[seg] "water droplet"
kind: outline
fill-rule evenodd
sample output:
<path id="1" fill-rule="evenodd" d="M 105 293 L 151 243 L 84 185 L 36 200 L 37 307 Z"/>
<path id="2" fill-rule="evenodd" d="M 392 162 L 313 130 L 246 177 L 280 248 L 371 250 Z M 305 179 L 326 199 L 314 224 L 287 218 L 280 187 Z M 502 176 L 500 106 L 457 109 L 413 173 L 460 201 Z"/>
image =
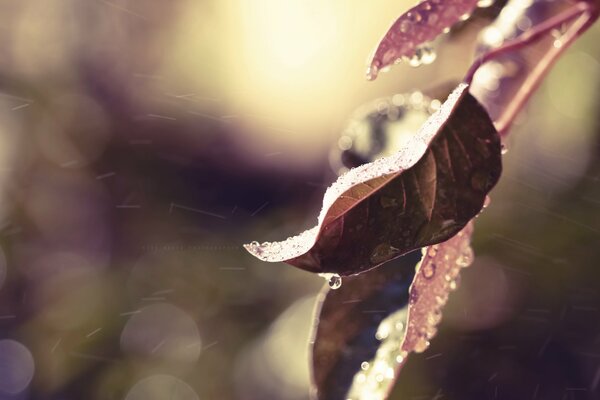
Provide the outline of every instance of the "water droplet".
<path id="1" fill-rule="evenodd" d="M 495 0 L 479 0 L 477 4 L 478 7 L 483 8 L 489 7 L 493 5 Z"/>
<path id="2" fill-rule="evenodd" d="M 451 281 L 449 285 L 449 289 L 453 291 L 457 289 L 458 288 L 458 284 L 457 280 L 452 280 L 454 281 Z"/>
<path id="3" fill-rule="evenodd" d="M 258 241 L 253 241 L 250 244 L 250 246 L 255 247 L 261 246 L 260 245 Z"/>
<path id="4" fill-rule="evenodd" d="M 364 361 L 364 362 L 361 363 L 361 369 L 366 371 L 367 370 L 368 370 L 370 366 L 369 362 Z"/>
<path id="5" fill-rule="evenodd" d="M 423 276 L 427 279 L 431 279 L 435 274 L 436 265 L 434 263 L 428 262 L 430 263 L 425 263 L 422 267 L 422 272 Z"/>
<path id="6" fill-rule="evenodd" d="M 501 154 L 503 155 L 507 153 L 508 152 L 508 148 L 503 142 L 501 145 Z"/>
<path id="7" fill-rule="evenodd" d="M 462 15 L 461 14 L 460 19 L 462 21 L 466 21 L 470 16 L 470 14 L 466 13 Z"/>
<path id="8" fill-rule="evenodd" d="M 329 286 L 332 290 L 335 290 L 341 287 L 342 285 L 342 279 L 339 275 L 335 274 L 332 274 L 327 281 L 327 282 Z"/>
<path id="9" fill-rule="evenodd" d="M 402 363 L 404 361 L 405 357 L 401 355 L 397 355 L 396 358 L 396 362 L 398 363 Z"/>
<path id="10" fill-rule="evenodd" d="M 456 264 L 461 267 L 467 267 L 472 264 L 474 256 L 472 248 L 468 245 L 462 252 L 459 256 L 456 261 Z"/>
<path id="11" fill-rule="evenodd" d="M 415 346 L 414 351 L 417 353 L 421 353 L 425 351 L 429 346 L 430 344 L 428 340 L 424 337 L 420 337 L 415 344 Z"/>
<path id="12" fill-rule="evenodd" d="M 434 62 L 436 58 L 436 54 L 434 49 L 432 47 L 428 46 L 424 46 L 419 48 L 416 50 L 420 53 L 419 55 L 421 59 L 422 64 L 428 65 Z"/>
<path id="13" fill-rule="evenodd" d="M 367 68 L 366 75 L 367 80 L 375 80 L 378 75 L 379 71 L 379 67 L 376 65 L 372 65 Z"/>

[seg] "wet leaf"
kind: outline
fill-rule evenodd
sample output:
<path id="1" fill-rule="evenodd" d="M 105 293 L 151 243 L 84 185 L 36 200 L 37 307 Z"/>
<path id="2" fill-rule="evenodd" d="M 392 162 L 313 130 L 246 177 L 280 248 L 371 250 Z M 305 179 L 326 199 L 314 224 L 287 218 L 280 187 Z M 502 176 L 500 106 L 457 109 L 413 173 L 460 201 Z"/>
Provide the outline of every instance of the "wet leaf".
<path id="1" fill-rule="evenodd" d="M 468 92 L 466 85 L 460 85 L 436 113 L 431 116 L 405 147 L 397 153 L 351 170 L 342 176 L 326 191 L 317 226 L 282 242 L 245 245 L 246 249 L 261 260 L 273 262 L 284 261 L 299 268 L 318 273 L 336 273 L 343 276 L 355 274 L 371 269 L 415 249 L 447 240 L 465 226 L 482 208 L 486 195 L 498 180 L 501 170 L 501 151 L 499 137 L 486 112 Z"/>
<path id="2" fill-rule="evenodd" d="M 390 66 L 405 57 L 410 58 L 417 55 L 419 46 L 432 40 L 459 21 L 463 16 L 471 14 L 477 5 L 478 0 L 425 0 L 415 6 L 402 15 L 395 21 L 381 40 L 371 60 L 367 75 L 368 79 L 375 79 L 380 70 Z"/>
<path id="3" fill-rule="evenodd" d="M 452 290 L 456 288 L 456 280 L 461 267 L 468 266 L 472 260 L 470 241 L 472 223 L 447 242 L 425 248 L 421 260 L 421 251 L 412 252 L 377 269 L 363 274 L 345 278 L 342 287 L 337 290 L 324 289 L 312 337 L 312 371 L 313 397 L 322 400 L 338 400 L 385 399 L 396 381 L 400 371 L 410 353 L 424 351 L 435 334 L 441 318 L 441 310 Z"/>

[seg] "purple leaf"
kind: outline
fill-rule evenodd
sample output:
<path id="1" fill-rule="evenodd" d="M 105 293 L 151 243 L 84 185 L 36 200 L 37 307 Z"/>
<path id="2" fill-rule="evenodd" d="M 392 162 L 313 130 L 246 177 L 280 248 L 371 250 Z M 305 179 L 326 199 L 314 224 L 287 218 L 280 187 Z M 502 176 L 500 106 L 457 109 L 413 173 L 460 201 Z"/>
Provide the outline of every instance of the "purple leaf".
<path id="1" fill-rule="evenodd" d="M 471 14 L 477 6 L 478 0 L 425 0 L 401 15 L 393 24 L 381 40 L 370 63 L 367 73 L 368 79 L 375 79 L 381 69 L 388 67 L 405 57 L 414 57 L 419 46 L 432 40 L 459 21 L 465 15 Z"/>
<path id="2" fill-rule="evenodd" d="M 351 170 L 342 176 L 326 191 L 317 226 L 282 242 L 245 245 L 246 249 L 261 260 L 273 262 L 283 261 L 311 272 L 350 275 L 366 271 L 415 249 L 446 240 L 462 229 L 482 209 L 486 195 L 498 180 L 501 170 L 501 151 L 499 137 L 486 112 L 468 92 L 466 85 L 460 85 L 436 113 L 432 115 L 412 138 L 408 145 L 397 153 Z"/>
<path id="3" fill-rule="evenodd" d="M 421 259 L 421 251 L 416 251 L 367 273 L 345 278 L 342 287 L 337 290 L 326 289 L 322 296 L 317 318 L 312 337 L 312 376 L 314 397 L 320 400 L 336 400 L 372 398 L 385 399 L 396 381 L 409 353 L 424 351 L 435 334 L 441 318 L 441 309 L 445 303 L 451 290 L 457 287 L 455 281 L 461 268 L 469 265 L 473 257 L 470 242 L 472 224 L 468 224 L 458 235 L 443 243 L 426 248 Z"/>

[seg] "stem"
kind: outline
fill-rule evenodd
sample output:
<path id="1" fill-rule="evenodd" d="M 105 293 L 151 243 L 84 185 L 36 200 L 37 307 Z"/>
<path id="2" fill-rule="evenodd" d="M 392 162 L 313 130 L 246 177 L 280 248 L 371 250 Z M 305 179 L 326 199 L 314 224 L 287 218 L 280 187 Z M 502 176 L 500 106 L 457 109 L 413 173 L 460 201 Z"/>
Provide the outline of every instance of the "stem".
<path id="1" fill-rule="evenodd" d="M 589 28 L 598 17 L 598 8 L 594 5 L 583 1 L 538 25 L 514 39 L 497 48 L 491 50 L 478 58 L 468 71 L 464 80 L 470 85 L 477 70 L 485 63 L 501 56 L 532 44 L 540 40 L 557 27 L 577 17 L 575 21 L 559 40 L 561 45 L 552 47 L 537 63 L 518 90 L 513 99 L 495 123 L 497 129 L 500 135 L 504 136 L 517 115 L 539 85 L 544 77 L 559 57 L 583 32 Z"/>

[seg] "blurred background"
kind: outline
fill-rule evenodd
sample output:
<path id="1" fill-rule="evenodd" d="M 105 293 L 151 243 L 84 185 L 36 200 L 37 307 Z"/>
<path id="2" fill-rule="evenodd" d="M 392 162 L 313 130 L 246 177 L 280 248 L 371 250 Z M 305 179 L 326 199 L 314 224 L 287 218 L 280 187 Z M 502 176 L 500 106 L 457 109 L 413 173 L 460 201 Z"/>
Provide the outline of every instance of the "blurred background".
<path id="1" fill-rule="evenodd" d="M 261 263 L 243 251 L 242 242 L 283 239 L 314 225 L 324 190 L 335 178 L 335 150 L 348 144 L 339 140 L 354 111 L 364 103 L 461 78 L 472 59 L 477 33 L 500 10 L 497 6 L 477 14 L 441 42 L 435 63 L 415 68 L 401 64 L 371 83 L 364 80 L 366 59 L 391 22 L 412 4 L 404 0 L 224 0 L 88 0 L 0 0 L 0 399 L 105 399 L 148 400 L 306 399 L 308 391 L 308 337 L 316 294 L 324 280 L 286 265 Z M 595 26 L 565 54 L 538 92 L 508 139 L 504 174 L 490 205 L 477 221 L 474 266 L 463 273 L 461 288 L 452 295 L 438 335 L 425 353 L 411 356 L 392 397 L 399 399 L 596 399 L 600 397 L 600 270 L 600 26 Z"/>

